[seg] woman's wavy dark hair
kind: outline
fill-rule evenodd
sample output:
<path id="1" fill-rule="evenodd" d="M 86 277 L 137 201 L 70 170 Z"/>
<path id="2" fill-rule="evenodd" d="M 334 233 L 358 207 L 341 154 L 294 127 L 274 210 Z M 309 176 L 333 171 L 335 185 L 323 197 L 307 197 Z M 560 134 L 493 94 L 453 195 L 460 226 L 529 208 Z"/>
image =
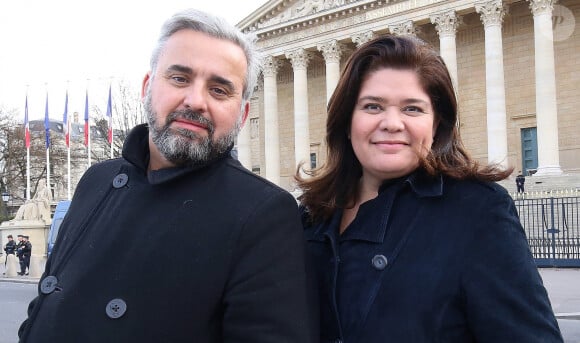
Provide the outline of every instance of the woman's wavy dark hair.
<path id="1" fill-rule="evenodd" d="M 305 170 L 301 164 L 296 173 L 295 178 L 303 193 L 299 199 L 307 209 L 313 221 L 326 221 L 336 209 L 352 207 L 355 203 L 362 171 L 361 165 L 354 153 L 351 142 L 348 138 L 352 116 L 362 83 L 368 75 L 380 69 L 389 68 L 401 70 L 411 70 L 415 72 L 423 89 L 429 96 L 435 112 L 435 121 L 438 125 L 430 152 L 424 157 L 420 157 L 420 168 L 430 175 L 442 174 L 457 179 L 474 179 L 486 181 L 498 181 L 504 179 L 511 174 L 513 168 L 504 170 L 498 165 L 480 165 L 469 156 L 462 143 L 457 126 L 458 113 L 457 100 L 450 75 L 443 60 L 433 47 L 413 36 L 402 36 L 384 35 L 368 42 L 355 51 L 348 60 L 327 108 L 328 113 L 326 129 L 327 161 L 320 168 L 313 170 Z M 306 177 L 299 175 L 302 170 Z"/>

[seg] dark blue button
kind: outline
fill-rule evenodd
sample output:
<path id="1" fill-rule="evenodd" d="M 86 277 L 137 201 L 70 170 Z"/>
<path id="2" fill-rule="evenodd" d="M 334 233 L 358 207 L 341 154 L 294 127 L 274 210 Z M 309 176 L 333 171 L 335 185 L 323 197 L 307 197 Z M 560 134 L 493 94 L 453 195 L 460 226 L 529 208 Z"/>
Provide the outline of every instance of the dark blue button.
<path id="1" fill-rule="evenodd" d="M 120 299 L 113 299 L 107 304 L 106 309 L 106 313 L 109 318 L 114 319 L 120 318 L 120 317 L 124 315 L 127 309 L 127 306 L 124 300 Z"/>
<path id="2" fill-rule="evenodd" d="M 115 188 L 119 188 L 123 187 L 127 184 L 128 180 L 129 179 L 127 174 L 122 173 L 117 175 L 116 175 L 113 181 L 113 187 Z"/>
<path id="3" fill-rule="evenodd" d="M 386 267 L 388 263 L 388 262 L 387 258 L 383 255 L 375 255 L 372 259 L 372 263 L 373 267 L 377 270 L 384 270 Z"/>
<path id="4" fill-rule="evenodd" d="M 44 278 L 40 284 L 40 292 L 43 294 L 49 294 L 53 292 L 56 288 L 58 281 L 58 279 L 54 276 L 46 276 L 48 277 Z"/>

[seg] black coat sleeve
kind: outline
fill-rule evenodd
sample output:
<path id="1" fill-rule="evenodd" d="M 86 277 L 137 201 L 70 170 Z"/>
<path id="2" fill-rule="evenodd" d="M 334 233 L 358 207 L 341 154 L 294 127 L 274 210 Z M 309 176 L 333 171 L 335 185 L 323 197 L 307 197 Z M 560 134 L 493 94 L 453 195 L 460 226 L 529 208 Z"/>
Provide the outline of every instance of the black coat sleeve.
<path id="1" fill-rule="evenodd" d="M 242 231 L 235 246 L 230 277 L 224 296 L 223 342 L 245 342 L 250 343 L 273 342 L 312 343 L 317 335 L 317 313 L 314 305 L 309 299 L 310 292 L 305 271 L 305 242 L 296 203 L 292 196 L 284 192 L 277 191 L 251 214 Z"/>
<path id="2" fill-rule="evenodd" d="M 484 201 L 480 210 L 480 220 L 474 221 L 475 229 L 472 243 L 463 248 L 469 247 L 462 283 L 466 313 L 470 326 L 478 342 L 562 342 L 562 338 L 545 288 L 533 260 L 524 231 L 520 223 L 513 200 L 505 193 L 495 193 Z"/>

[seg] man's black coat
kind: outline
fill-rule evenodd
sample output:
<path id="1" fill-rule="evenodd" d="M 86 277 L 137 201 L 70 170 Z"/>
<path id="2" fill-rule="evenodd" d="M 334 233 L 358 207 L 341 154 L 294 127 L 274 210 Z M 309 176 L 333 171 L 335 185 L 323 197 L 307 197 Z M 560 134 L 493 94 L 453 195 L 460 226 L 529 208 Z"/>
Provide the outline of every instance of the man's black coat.
<path id="1" fill-rule="evenodd" d="M 293 342 L 298 343 L 311 342 L 311 306 L 308 301 L 302 230 L 295 200 L 288 193 L 249 172 L 228 155 L 209 165 L 186 169 L 169 169 L 147 173 L 148 155 L 146 126 L 139 126 L 128 137 L 122 159 L 111 160 L 91 167 L 80 181 L 39 287 L 40 294 L 29 307 L 29 318 L 20 329 L 21 342 L 140 342 Z M 159 242 L 167 242 L 167 249 L 159 249 Z"/>

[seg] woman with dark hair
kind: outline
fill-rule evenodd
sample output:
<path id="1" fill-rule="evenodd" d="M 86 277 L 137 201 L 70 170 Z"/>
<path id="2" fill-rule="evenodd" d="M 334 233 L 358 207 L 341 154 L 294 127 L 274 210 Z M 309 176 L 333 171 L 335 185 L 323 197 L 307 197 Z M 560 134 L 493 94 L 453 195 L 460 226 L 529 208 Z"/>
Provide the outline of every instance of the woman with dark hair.
<path id="1" fill-rule="evenodd" d="M 443 60 L 432 47 L 412 37 L 384 36 L 367 43 L 354 52 L 347 62 L 336 89 L 328 105 L 327 136 L 328 161 L 318 170 L 303 170 L 307 177 L 296 174 L 296 179 L 303 193 L 300 198 L 309 253 L 316 271 L 321 303 L 322 341 L 351 343 L 396 342 L 561 342 L 562 338 L 545 289 L 532 257 L 512 199 L 505 190 L 494 182 L 505 178 L 513 171 L 496 165 L 480 165 L 469 156 L 462 144 L 457 126 L 457 102 L 451 79 Z"/>

